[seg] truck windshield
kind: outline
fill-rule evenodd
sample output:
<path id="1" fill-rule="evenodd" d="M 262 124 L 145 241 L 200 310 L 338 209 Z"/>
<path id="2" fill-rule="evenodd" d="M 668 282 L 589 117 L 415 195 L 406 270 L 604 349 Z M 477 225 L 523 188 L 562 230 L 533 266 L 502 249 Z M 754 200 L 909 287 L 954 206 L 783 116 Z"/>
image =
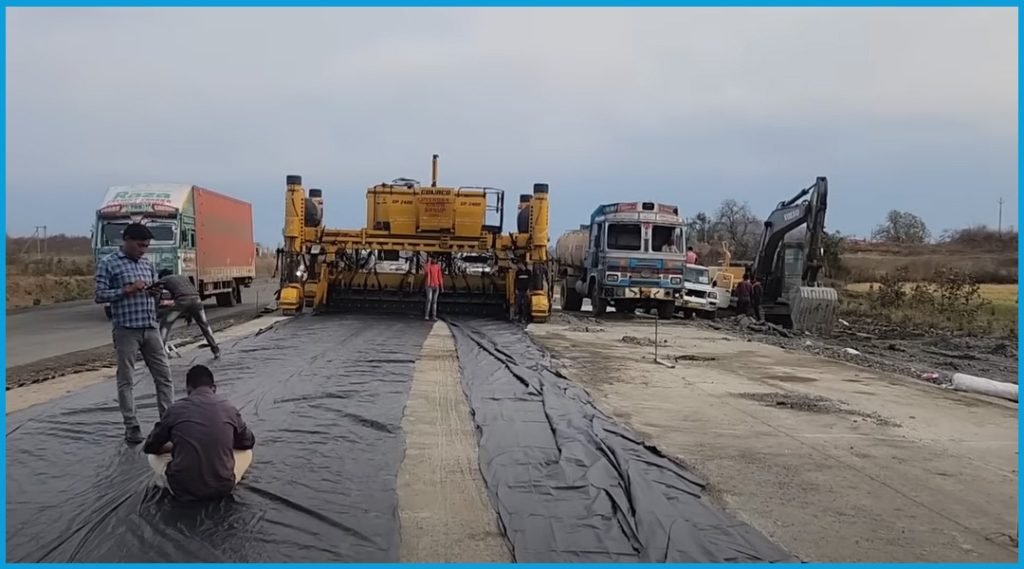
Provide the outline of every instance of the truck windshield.
<path id="1" fill-rule="evenodd" d="M 679 226 L 663 225 L 654 225 L 652 228 L 652 252 L 665 252 L 680 253 L 684 250 L 683 243 L 683 228 Z"/>
<path id="2" fill-rule="evenodd" d="M 607 250 L 633 251 L 641 251 L 641 227 L 637 224 L 609 224 L 607 232 Z"/>
<path id="3" fill-rule="evenodd" d="M 115 246 L 119 246 L 123 243 L 122 234 L 128 222 L 111 222 L 104 224 L 101 234 L 101 241 L 100 246 L 104 247 Z M 146 224 L 154 237 L 151 242 L 161 244 L 176 243 L 176 229 L 174 224 Z"/>
<path id="4" fill-rule="evenodd" d="M 706 268 L 686 267 L 684 274 L 684 281 L 702 284 L 709 284 L 710 282 L 709 272 Z"/>

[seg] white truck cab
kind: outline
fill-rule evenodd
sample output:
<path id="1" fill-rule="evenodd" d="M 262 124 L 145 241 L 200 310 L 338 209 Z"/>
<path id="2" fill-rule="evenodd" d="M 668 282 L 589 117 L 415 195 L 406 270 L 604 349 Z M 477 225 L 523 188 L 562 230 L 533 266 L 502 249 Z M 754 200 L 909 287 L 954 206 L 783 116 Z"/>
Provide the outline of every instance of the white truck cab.
<path id="1" fill-rule="evenodd" d="M 708 268 L 700 265 L 692 264 L 687 264 L 685 268 L 683 290 L 676 300 L 676 312 L 682 312 L 687 318 L 699 313 L 703 317 L 714 319 L 717 313 L 718 307 L 719 292 L 713 287 Z"/>

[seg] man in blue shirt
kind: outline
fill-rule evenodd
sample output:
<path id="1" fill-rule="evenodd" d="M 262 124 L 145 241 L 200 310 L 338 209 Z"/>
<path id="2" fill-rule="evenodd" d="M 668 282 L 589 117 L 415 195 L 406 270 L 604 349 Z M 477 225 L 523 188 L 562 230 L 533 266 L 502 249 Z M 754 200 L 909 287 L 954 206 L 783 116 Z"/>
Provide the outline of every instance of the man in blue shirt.
<path id="1" fill-rule="evenodd" d="M 135 411 L 133 388 L 133 373 L 136 358 L 140 353 L 154 380 L 159 413 L 162 417 L 173 401 L 173 388 L 167 356 L 158 328 L 156 312 L 156 298 L 160 292 L 149 288 L 157 281 L 155 267 L 144 256 L 153 236 L 146 226 L 134 223 L 127 226 L 123 233 L 123 243 L 120 250 L 105 257 L 97 264 L 95 302 L 110 304 L 113 327 L 113 340 L 117 356 L 117 382 L 118 400 L 126 431 L 125 440 L 132 444 L 141 443 L 144 439 Z"/>

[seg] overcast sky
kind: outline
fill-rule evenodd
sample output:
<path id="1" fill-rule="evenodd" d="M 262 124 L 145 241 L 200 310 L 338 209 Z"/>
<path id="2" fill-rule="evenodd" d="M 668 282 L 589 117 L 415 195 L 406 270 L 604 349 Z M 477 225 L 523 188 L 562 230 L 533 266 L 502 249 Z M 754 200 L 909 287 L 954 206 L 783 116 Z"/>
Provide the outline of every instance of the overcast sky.
<path id="1" fill-rule="evenodd" d="M 109 185 L 151 182 L 195 183 L 253 202 L 257 241 L 280 242 L 285 175 L 301 174 L 307 187 L 324 188 L 329 227 L 363 227 L 366 186 L 401 176 L 430 181 L 430 154 L 439 153 L 442 184 L 501 186 L 511 204 L 536 181 L 550 183 L 554 234 L 584 222 L 599 202 L 650 199 L 678 203 L 687 215 L 712 210 L 727 196 L 747 201 L 760 217 L 821 174 L 830 178 L 829 229 L 864 235 L 893 207 L 920 214 L 935 234 L 946 228 L 997 221 L 997 198 L 1004 197 L 1004 225 L 1017 225 L 1017 9 L 691 9 L 281 9 L 7 9 L 7 226 L 11 234 L 30 234 L 36 225 L 47 225 L 50 232 L 88 233 L 94 212 Z"/>

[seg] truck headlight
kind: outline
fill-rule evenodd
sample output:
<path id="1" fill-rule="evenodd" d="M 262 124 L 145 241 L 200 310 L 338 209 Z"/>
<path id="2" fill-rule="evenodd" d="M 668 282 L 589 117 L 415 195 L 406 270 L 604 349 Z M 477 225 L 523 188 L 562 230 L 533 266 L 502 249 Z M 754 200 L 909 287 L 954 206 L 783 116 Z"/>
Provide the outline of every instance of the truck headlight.
<path id="1" fill-rule="evenodd" d="M 710 291 L 707 296 L 711 299 L 717 299 L 718 297 L 718 293 L 714 291 Z"/>
<path id="2" fill-rule="evenodd" d="M 610 283 L 614 283 L 619 281 L 619 275 L 615 273 L 610 273 L 606 274 L 606 282 Z"/>
<path id="3" fill-rule="evenodd" d="M 682 285 L 683 281 L 681 277 L 676 276 L 672 276 L 669 280 L 671 285 L 676 286 Z"/>

